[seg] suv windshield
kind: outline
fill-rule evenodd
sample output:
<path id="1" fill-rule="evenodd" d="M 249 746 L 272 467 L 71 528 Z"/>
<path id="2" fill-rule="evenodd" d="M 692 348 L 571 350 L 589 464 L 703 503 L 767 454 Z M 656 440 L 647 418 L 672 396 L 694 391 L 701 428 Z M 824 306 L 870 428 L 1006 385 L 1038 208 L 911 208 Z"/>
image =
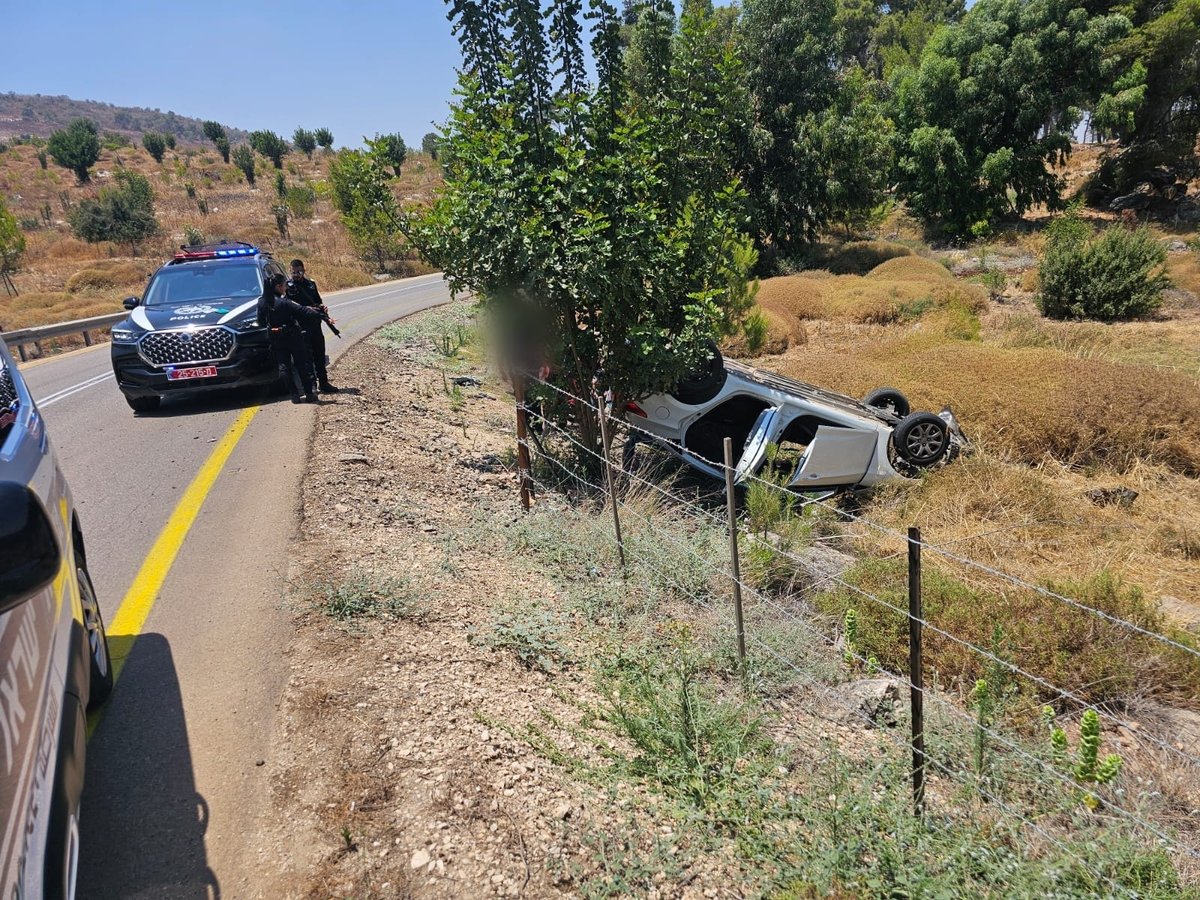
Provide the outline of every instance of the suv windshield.
<path id="1" fill-rule="evenodd" d="M 258 265 L 254 262 L 236 263 L 214 261 L 213 263 L 192 263 L 164 268 L 153 279 L 144 297 L 144 306 L 173 305 L 188 302 L 227 299 L 251 299 L 262 295 L 263 287 Z"/>

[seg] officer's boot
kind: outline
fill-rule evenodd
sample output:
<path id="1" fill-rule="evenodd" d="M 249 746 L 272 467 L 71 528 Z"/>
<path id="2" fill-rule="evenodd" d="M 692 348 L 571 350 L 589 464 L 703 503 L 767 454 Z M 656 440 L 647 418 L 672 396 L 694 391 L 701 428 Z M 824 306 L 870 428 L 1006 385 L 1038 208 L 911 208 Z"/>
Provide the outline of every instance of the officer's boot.
<path id="1" fill-rule="evenodd" d="M 321 366 L 317 372 L 319 388 L 322 393 L 338 393 L 338 388 L 332 385 L 328 379 L 328 375 L 325 366 Z"/>

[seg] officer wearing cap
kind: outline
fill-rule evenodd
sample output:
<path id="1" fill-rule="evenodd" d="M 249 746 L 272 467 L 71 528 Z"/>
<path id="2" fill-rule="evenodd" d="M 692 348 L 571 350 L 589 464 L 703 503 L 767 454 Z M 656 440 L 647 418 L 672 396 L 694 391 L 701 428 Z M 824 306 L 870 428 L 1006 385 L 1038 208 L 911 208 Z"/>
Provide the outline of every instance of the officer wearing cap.
<path id="1" fill-rule="evenodd" d="M 322 318 L 312 317 L 304 320 L 301 324 L 315 371 L 320 391 L 324 393 L 336 393 L 338 389 L 329 382 L 327 370 L 325 339 L 322 327 Z M 291 278 L 288 282 L 287 296 L 302 306 L 317 308 L 327 317 L 328 313 L 315 282 L 306 277 L 304 263 L 299 259 L 292 259 L 291 264 Z"/>

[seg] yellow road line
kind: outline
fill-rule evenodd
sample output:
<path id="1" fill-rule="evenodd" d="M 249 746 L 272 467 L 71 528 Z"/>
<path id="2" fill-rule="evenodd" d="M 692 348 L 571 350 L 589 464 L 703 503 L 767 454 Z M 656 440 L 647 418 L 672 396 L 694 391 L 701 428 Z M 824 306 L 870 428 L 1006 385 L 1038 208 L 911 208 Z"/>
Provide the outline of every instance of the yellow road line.
<path id="1" fill-rule="evenodd" d="M 114 651 L 112 662 L 115 678 L 119 676 L 136 637 L 140 634 L 172 565 L 211 489 L 250 423 L 261 407 L 253 406 L 242 411 L 214 449 L 182 496 L 175 509 L 150 550 L 108 628 L 109 638 L 121 649 Z"/>

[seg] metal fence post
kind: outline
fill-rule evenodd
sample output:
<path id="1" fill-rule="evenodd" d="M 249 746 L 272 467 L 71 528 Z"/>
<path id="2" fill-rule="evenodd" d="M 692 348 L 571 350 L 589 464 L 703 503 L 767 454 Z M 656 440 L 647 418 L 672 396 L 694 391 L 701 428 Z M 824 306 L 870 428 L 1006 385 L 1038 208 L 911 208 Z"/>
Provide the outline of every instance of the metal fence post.
<path id="1" fill-rule="evenodd" d="M 911 716 L 913 807 L 916 818 L 924 817 L 925 775 L 926 758 L 925 754 L 923 704 L 923 654 L 922 650 L 923 614 L 921 587 L 921 534 L 919 528 L 910 527 L 908 531 L 908 588 L 909 610 L 909 669 Z"/>
<path id="2" fill-rule="evenodd" d="M 516 410 L 516 417 L 518 468 L 520 499 L 523 509 L 529 510 L 531 505 L 531 464 L 528 443 L 528 413 L 525 403 L 525 385 L 524 376 L 517 374 L 513 381 Z"/>
<path id="3" fill-rule="evenodd" d="M 732 441 L 730 437 L 724 437 L 724 451 L 729 537 L 736 633 L 739 663 L 744 676 L 746 654 L 742 596 L 741 589 L 740 562 L 738 547 L 738 532 L 736 514 L 736 501 L 734 483 L 734 471 Z"/>
<path id="4" fill-rule="evenodd" d="M 608 415 L 604 399 L 598 395 L 594 395 L 598 413 L 602 440 L 602 446 L 607 486 L 611 505 L 616 539 L 621 567 L 624 575 L 626 567 L 626 559 L 619 514 L 617 494 L 610 457 L 609 434 L 607 421 Z"/>

